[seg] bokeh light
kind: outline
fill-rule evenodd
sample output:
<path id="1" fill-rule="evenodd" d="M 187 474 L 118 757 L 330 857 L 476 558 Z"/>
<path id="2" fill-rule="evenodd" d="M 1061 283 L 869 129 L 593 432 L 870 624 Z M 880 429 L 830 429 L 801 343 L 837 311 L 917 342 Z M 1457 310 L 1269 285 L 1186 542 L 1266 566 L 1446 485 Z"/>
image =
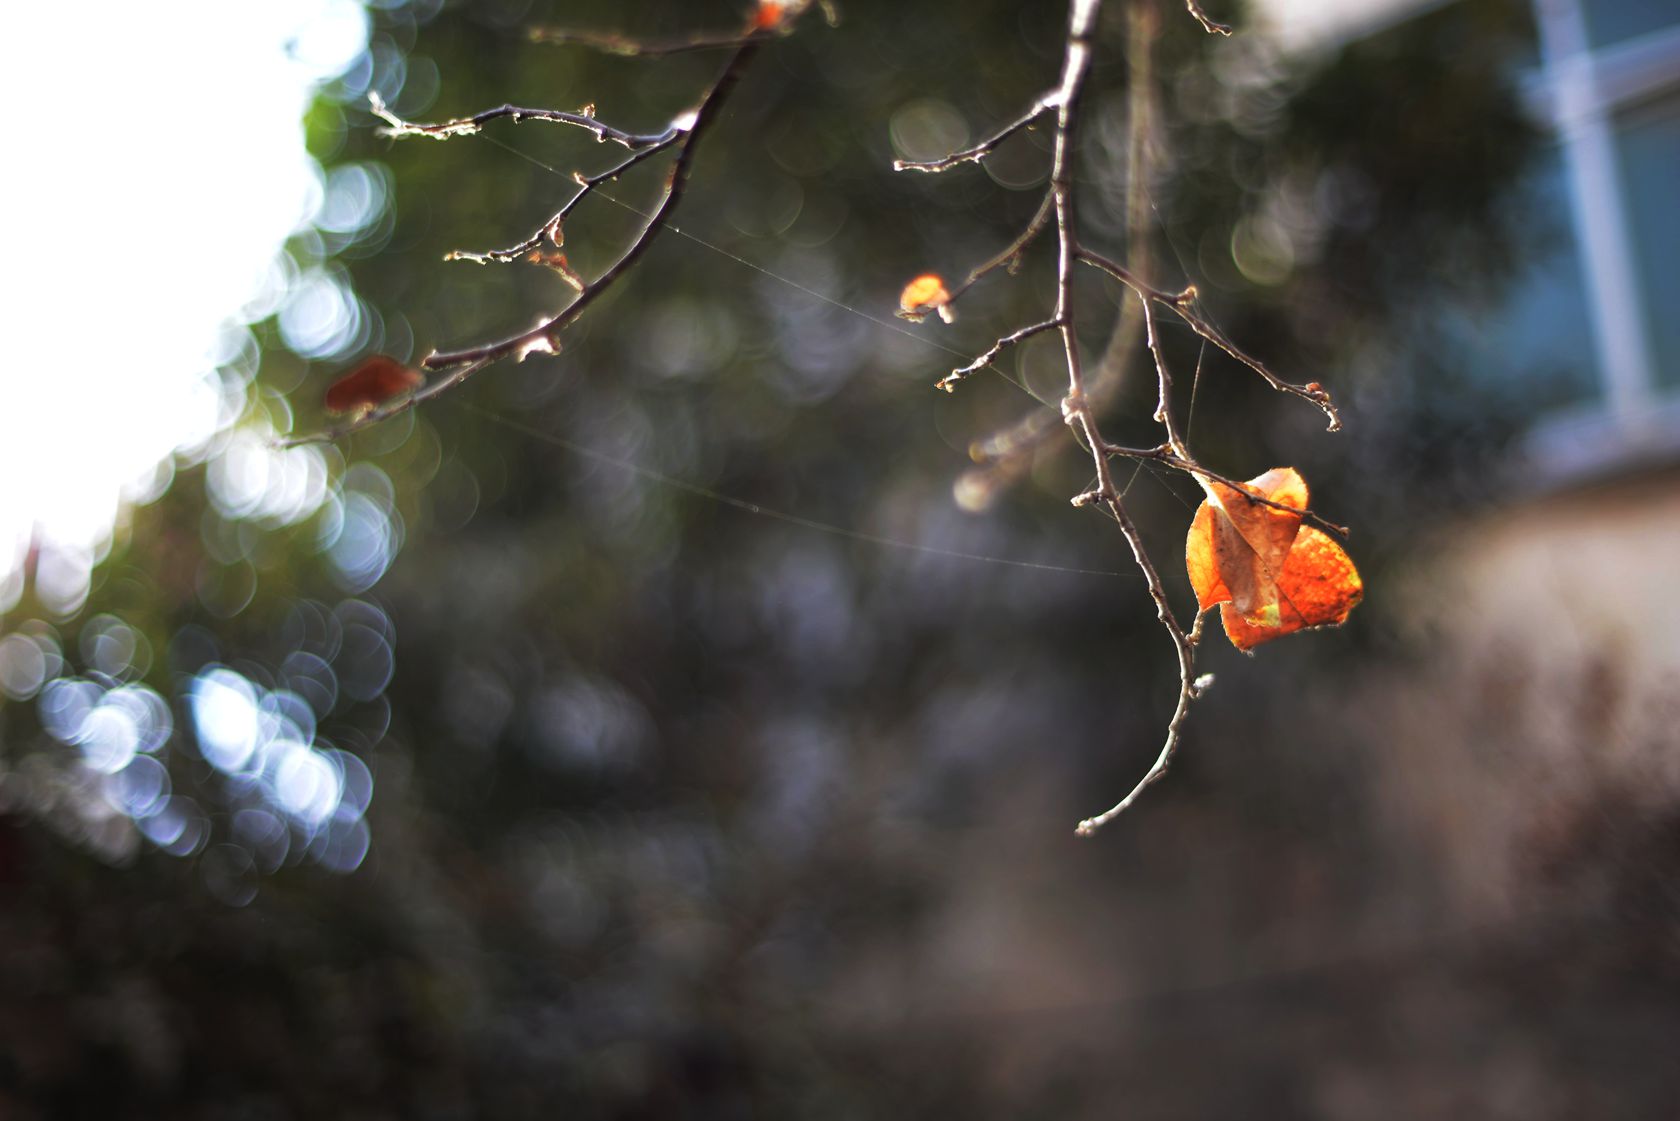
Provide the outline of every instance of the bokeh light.
<path id="1" fill-rule="evenodd" d="M 355 830 L 372 797 L 373 775 L 363 762 L 318 738 L 317 725 L 324 713 L 303 696 L 285 689 L 268 689 L 232 667 L 212 664 L 199 671 L 191 686 L 191 709 L 197 746 L 201 756 L 227 778 L 234 799 L 241 804 L 234 814 L 234 834 L 249 843 L 261 858 L 258 865 L 276 867 L 293 846 L 276 834 L 280 824 L 305 847 L 324 832 L 334 835 L 323 845 L 308 850 L 335 871 L 352 871 L 366 854 L 367 844 L 345 846 L 340 835 Z M 332 672 L 323 661 L 303 661 L 304 679 L 316 687 Z M 316 701 L 331 710 L 334 693 L 328 690 L 316 693 Z M 381 644 L 386 640 L 361 623 L 352 628 L 375 634 Z M 389 674 L 378 679 L 381 689 Z"/>

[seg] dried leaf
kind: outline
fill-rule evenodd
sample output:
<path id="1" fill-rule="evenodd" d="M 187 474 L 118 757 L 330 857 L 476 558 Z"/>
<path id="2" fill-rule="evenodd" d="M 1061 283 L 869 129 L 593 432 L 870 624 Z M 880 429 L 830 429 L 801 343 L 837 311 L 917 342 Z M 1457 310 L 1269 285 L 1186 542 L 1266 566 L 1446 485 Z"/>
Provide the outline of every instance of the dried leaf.
<path id="1" fill-rule="evenodd" d="M 950 322 L 954 317 L 948 307 L 951 297 L 942 278 L 938 274 L 929 273 L 916 277 L 901 292 L 899 317 L 915 322 L 921 322 L 930 311 L 937 311 L 945 322 Z"/>
<path id="2" fill-rule="evenodd" d="M 524 257 L 526 261 L 551 269 L 559 274 L 564 281 L 577 292 L 582 293 L 586 286 L 585 282 L 571 267 L 564 253 L 550 253 L 539 250 L 533 250 Z"/>
<path id="3" fill-rule="evenodd" d="M 1208 496 L 1197 511 L 1186 541 L 1186 567 L 1202 611 L 1220 604 L 1222 621 L 1230 641 L 1241 650 L 1307 628 L 1341 624 L 1362 597 L 1363 587 L 1355 565 L 1337 542 L 1311 526 L 1303 526 L 1300 511 L 1307 508 L 1308 488 L 1293 468 L 1275 468 L 1237 488 L 1216 482 L 1202 481 Z"/>
<path id="4" fill-rule="evenodd" d="M 1244 491 L 1218 482 L 1201 480 L 1207 497 L 1195 517 L 1187 547 L 1187 564 L 1200 607 L 1205 610 L 1220 602 L 1231 601 L 1237 611 L 1257 626 L 1275 626 L 1279 618 L 1275 575 L 1281 572 L 1302 521 L 1298 511 L 1306 507 L 1306 486 L 1293 469 L 1279 467 L 1248 482 Z M 1287 510 L 1252 500 L 1251 494 L 1288 506 Z"/>
<path id="5" fill-rule="evenodd" d="M 1342 624 L 1362 598 L 1364 585 L 1351 559 L 1336 541 L 1312 526 L 1303 526 L 1278 581 L 1281 619 L 1274 629 L 1253 626 L 1227 604 L 1221 604 L 1222 623 L 1232 644 L 1245 651 L 1258 644 L 1299 630 Z"/>
<path id="6" fill-rule="evenodd" d="M 781 0 L 761 0 L 750 21 L 750 30 L 764 31 L 773 30 L 780 26 L 787 15 L 787 5 Z"/>
<path id="7" fill-rule="evenodd" d="M 364 414 L 384 403 L 403 394 L 417 389 L 425 383 L 424 376 L 388 356 L 375 354 L 332 383 L 327 390 L 325 397 L 325 410 L 334 415 Z"/>

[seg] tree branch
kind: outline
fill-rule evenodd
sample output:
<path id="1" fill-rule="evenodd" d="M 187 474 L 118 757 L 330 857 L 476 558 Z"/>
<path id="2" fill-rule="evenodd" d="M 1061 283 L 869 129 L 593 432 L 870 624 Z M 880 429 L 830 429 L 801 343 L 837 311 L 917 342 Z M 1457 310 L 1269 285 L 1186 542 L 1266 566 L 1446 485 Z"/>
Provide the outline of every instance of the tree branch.
<path id="1" fill-rule="evenodd" d="M 1014 242 L 974 271 L 952 299 L 985 274 L 1002 265 L 1015 266 L 1027 246 L 1054 220 L 1056 233 L 1055 302 L 1050 317 L 1001 336 L 984 354 L 940 380 L 938 387 L 949 390 L 968 375 L 991 364 L 1004 350 L 1051 329 L 1060 333 L 1068 382 L 1060 413 L 1066 429 L 1090 455 L 1096 486 L 1072 499 L 1075 506 L 1099 505 L 1116 521 L 1147 584 L 1157 618 L 1173 644 L 1179 671 L 1179 692 L 1161 750 L 1148 771 L 1118 804 L 1078 824 L 1077 833 L 1089 836 L 1135 803 L 1143 791 L 1165 775 L 1180 745 L 1188 710 L 1208 681 L 1195 675 L 1195 655 L 1207 613 L 1198 610 L 1188 631 L 1178 622 L 1157 569 L 1115 483 L 1109 460 L 1117 456 L 1157 463 L 1198 478 L 1232 487 L 1254 502 L 1286 510 L 1340 538 L 1348 532 L 1313 513 L 1250 493 L 1245 484 L 1203 467 L 1194 457 L 1174 411 L 1172 374 L 1158 332 L 1157 309 L 1168 308 L 1201 337 L 1259 374 L 1274 389 L 1314 402 L 1326 415 L 1334 431 L 1340 420 L 1327 392 L 1317 383 L 1298 385 L 1279 378 L 1214 327 L 1197 308 L 1194 285 L 1173 291 L 1147 282 L 1137 272 L 1082 246 L 1079 238 L 1073 177 L 1083 92 L 1091 64 L 1093 35 L 1101 0 L 1070 0 L 1062 73 L 1057 88 L 1032 104 L 1022 115 L 980 144 L 935 161 L 895 163 L 900 170 L 942 171 L 959 163 L 983 160 L 1000 141 L 1052 108 L 1057 112 L 1049 188 L 1033 220 Z M 1165 442 L 1153 448 L 1124 447 L 1104 440 L 1082 362 L 1073 297 L 1075 264 L 1081 261 L 1110 275 L 1130 289 L 1141 315 L 1127 316 L 1127 300 L 1105 356 L 1105 391 L 1124 361 L 1114 350 L 1134 344 L 1139 322 L 1157 375 L 1155 419 L 1165 430 Z M 1152 0 L 1138 0 L 1133 4 L 1129 53 L 1133 136 L 1129 163 L 1128 232 L 1137 261 L 1146 262 L 1146 239 L 1141 206 L 1147 107 L 1156 14 Z M 1037 445 L 1050 429 L 1025 422 L 1008 433 L 1012 443 L 999 454 L 1019 455 L 1013 436 Z M 1209 33 L 1228 34 L 1231 29 L 1208 19 L 1195 0 L 1186 0 L 1189 11 Z"/>
<path id="2" fill-rule="evenodd" d="M 506 248 L 481 252 L 456 250 L 445 255 L 444 261 L 462 260 L 482 264 L 494 262 L 503 263 L 519 259 L 538 248 L 546 236 L 556 246 L 561 245 L 563 224 L 578 204 L 603 183 L 613 181 L 639 163 L 667 149 L 683 134 L 672 129 L 670 138 L 662 143 L 635 152 L 619 163 L 597 174 L 588 176 L 574 172 L 573 180 L 581 189 L 524 241 Z"/>
<path id="3" fill-rule="evenodd" d="M 665 194 L 653 214 L 624 253 L 594 281 L 588 284 L 570 305 L 530 330 L 496 341 L 449 352 L 434 352 L 421 363 L 424 369 L 437 370 L 485 359 L 496 359 L 523 352 L 545 340 L 557 346 L 556 336 L 619 279 L 642 257 L 669 221 L 685 192 L 697 144 L 715 121 L 719 111 L 757 51 L 760 39 L 751 40 L 738 48 L 694 112 L 692 122 L 673 165 Z"/>
<path id="4" fill-rule="evenodd" d="M 1317 406 L 1328 417 L 1328 431 L 1339 431 L 1341 426 L 1339 414 L 1328 392 L 1316 381 L 1302 385 L 1286 381 L 1273 373 L 1261 362 L 1240 349 L 1194 309 L 1199 294 L 1193 284 L 1175 293 L 1145 283 L 1119 264 L 1100 254 L 1081 248 L 1078 255 L 1084 262 L 1110 275 L 1132 289 L 1140 298 L 1167 306 L 1199 335 L 1257 373 L 1275 390 L 1299 397 Z"/>
<path id="5" fill-rule="evenodd" d="M 522 332 L 494 341 L 445 352 L 434 351 L 421 362 L 422 369 L 445 374 L 423 388 L 321 432 L 288 438 L 285 445 L 337 440 L 410 409 L 450 389 L 487 366 L 503 358 L 558 353 L 560 333 L 633 267 L 664 229 L 683 198 L 699 142 L 713 124 L 768 34 L 754 34 L 743 39 L 695 109 L 676 119 L 664 133 L 642 138 L 603 126 L 589 114 L 560 114 L 540 118 L 537 111 L 502 109 L 438 126 L 411 126 L 384 111 L 375 98 L 375 109 L 402 135 L 452 136 L 474 131 L 483 120 L 518 114 L 578 125 L 597 132 L 598 139 L 612 139 L 633 150 L 630 158 L 594 176 L 575 176 L 581 189 L 531 238 L 512 248 L 482 254 L 456 253 L 452 258 L 483 261 L 506 260 L 536 248 L 545 233 L 558 243 L 561 222 L 578 203 L 599 184 L 623 173 L 642 159 L 674 146 L 677 150 L 660 204 L 624 252 L 592 282 L 583 284 L 569 304 Z"/>

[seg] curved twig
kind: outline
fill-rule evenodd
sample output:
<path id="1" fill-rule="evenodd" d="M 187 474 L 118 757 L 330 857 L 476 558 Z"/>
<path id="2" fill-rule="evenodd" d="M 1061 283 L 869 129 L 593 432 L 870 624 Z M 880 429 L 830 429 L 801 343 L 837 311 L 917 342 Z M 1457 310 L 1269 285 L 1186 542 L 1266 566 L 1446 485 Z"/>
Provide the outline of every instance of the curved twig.
<path id="1" fill-rule="evenodd" d="M 668 139 L 657 145 L 638 150 L 619 163 L 592 176 L 574 172 L 573 181 L 581 188 L 564 205 L 525 240 L 510 247 L 480 252 L 455 249 L 444 256 L 445 261 L 462 260 L 480 264 L 510 262 L 521 258 L 540 247 L 545 237 L 555 244 L 560 244 L 564 222 L 582 201 L 602 184 L 613 181 L 639 163 L 667 149 L 683 134 L 672 129 Z"/>
<path id="2" fill-rule="evenodd" d="M 981 162 L 995 150 L 996 146 L 1013 134 L 1029 126 L 1053 107 L 1050 94 L 1037 100 L 1026 112 L 1014 121 L 975 146 L 948 155 L 937 160 L 925 161 L 895 160 L 892 166 L 897 171 L 909 170 L 932 173 L 942 172 L 965 162 Z"/>
<path id="3" fill-rule="evenodd" d="M 1197 0 L 1186 0 L 1186 6 L 1189 13 L 1202 27 L 1208 33 L 1229 37 L 1233 32 L 1233 28 L 1229 25 L 1212 20 L 1206 14 Z"/>
<path id="4" fill-rule="evenodd" d="M 975 372 L 988 367 L 1003 351 L 1043 332 L 1059 328 L 1062 324 L 1053 318 L 1020 329 L 998 339 L 991 348 L 965 366 L 954 369 L 951 373 L 936 383 L 936 387 L 951 392 L 956 384 Z"/>
<path id="5" fill-rule="evenodd" d="M 1340 431 L 1341 425 L 1339 413 L 1327 391 L 1318 383 L 1295 384 L 1278 377 L 1265 364 L 1240 349 L 1195 309 L 1199 291 L 1192 284 L 1177 292 L 1168 291 L 1143 282 L 1123 266 L 1100 254 L 1081 247 L 1078 251 L 1079 259 L 1113 277 L 1133 290 L 1140 298 L 1165 305 L 1181 318 L 1194 332 L 1261 376 L 1274 390 L 1296 396 L 1317 406 L 1328 417 L 1328 431 Z"/>

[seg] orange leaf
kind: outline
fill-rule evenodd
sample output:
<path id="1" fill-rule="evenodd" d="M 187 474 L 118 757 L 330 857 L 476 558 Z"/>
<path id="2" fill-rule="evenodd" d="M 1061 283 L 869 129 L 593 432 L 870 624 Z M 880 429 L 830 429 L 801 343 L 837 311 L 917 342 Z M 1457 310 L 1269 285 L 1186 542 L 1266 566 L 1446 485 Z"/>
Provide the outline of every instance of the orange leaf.
<path id="1" fill-rule="evenodd" d="M 1221 605 L 1221 617 L 1228 637 L 1236 647 L 1245 651 L 1260 643 L 1303 629 L 1342 624 L 1363 596 L 1363 583 L 1350 557 L 1335 540 L 1311 526 L 1302 527 L 1279 580 L 1280 622 L 1274 629 L 1252 626 L 1227 603 Z"/>
<path id="2" fill-rule="evenodd" d="M 334 414 L 363 414 L 404 393 L 419 388 L 426 381 L 421 374 L 384 355 L 376 355 L 368 358 L 350 372 L 333 382 L 326 392 L 325 405 L 328 412 Z"/>
<path id="3" fill-rule="evenodd" d="M 954 317 L 947 305 L 952 298 L 941 276 L 931 273 L 918 276 L 906 285 L 901 294 L 899 316 L 914 322 L 920 322 L 929 311 L 938 311 L 943 320 L 950 322 Z"/>
<path id="4" fill-rule="evenodd" d="M 761 0 L 752 17 L 749 29 L 763 31 L 772 30 L 780 26 L 787 13 L 785 3 L 780 0 Z"/>
<path id="5" fill-rule="evenodd" d="M 1309 498 L 1306 484 L 1292 468 L 1275 468 L 1237 488 L 1216 482 L 1202 481 L 1208 496 L 1196 513 L 1186 543 L 1186 567 L 1202 611 L 1219 603 L 1226 634 L 1242 650 L 1300 629 L 1343 623 L 1364 592 L 1356 567 L 1341 546 L 1322 532 L 1300 523 Z M 1285 509 L 1253 499 L 1269 499 Z"/>

